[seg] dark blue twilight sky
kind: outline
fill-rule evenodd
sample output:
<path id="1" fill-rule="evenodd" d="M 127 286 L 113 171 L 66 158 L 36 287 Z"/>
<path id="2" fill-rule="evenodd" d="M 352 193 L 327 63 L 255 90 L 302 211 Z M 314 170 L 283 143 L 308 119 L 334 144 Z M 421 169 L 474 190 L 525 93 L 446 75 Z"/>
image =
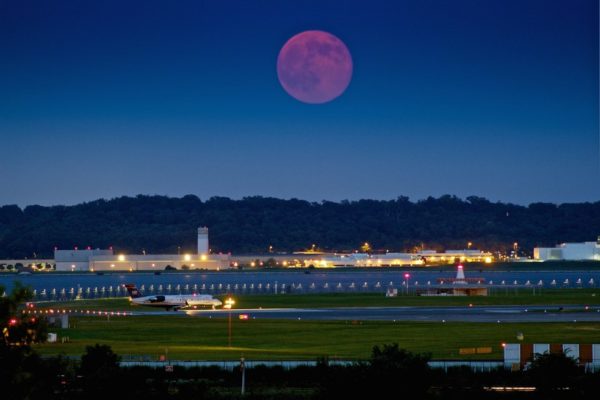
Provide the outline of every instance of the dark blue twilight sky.
<path id="1" fill-rule="evenodd" d="M 598 106 L 598 4 L 597 0 L 309 1 L 87 1 L 1 0 L 0 11 L 0 204 L 68 204 L 123 195 L 152 194 L 244 197 L 251 195 L 333 200 L 367 198 L 390 199 L 404 194 L 414 200 L 443 194 L 474 195 L 515 203 L 600 201 Z M 354 76 L 347 91 L 335 101 L 320 105 L 302 104 L 285 93 L 278 83 L 275 64 L 280 47 L 295 33 L 312 29 L 327 30 L 346 42 L 354 61 Z"/>

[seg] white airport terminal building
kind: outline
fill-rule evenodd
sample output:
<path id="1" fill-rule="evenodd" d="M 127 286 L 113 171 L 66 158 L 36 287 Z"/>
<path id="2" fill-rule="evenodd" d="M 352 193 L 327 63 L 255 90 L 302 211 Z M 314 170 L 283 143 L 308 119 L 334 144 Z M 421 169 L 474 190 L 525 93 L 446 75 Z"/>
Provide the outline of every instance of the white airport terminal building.
<path id="1" fill-rule="evenodd" d="M 195 269 L 218 270 L 230 268 L 230 254 L 209 254 L 208 228 L 202 226 L 198 231 L 197 254 L 137 254 L 133 255 L 123 254 L 114 254 L 113 249 L 60 250 L 56 249 L 53 253 L 57 271 L 134 271 L 161 271 L 170 266 L 179 270 L 184 269 Z"/>
<path id="2" fill-rule="evenodd" d="M 558 245 L 554 247 L 538 247 L 534 248 L 534 259 L 541 261 L 557 260 L 574 261 L 600 261 L 600 236 L 596 242 L 564 243 Z"/>

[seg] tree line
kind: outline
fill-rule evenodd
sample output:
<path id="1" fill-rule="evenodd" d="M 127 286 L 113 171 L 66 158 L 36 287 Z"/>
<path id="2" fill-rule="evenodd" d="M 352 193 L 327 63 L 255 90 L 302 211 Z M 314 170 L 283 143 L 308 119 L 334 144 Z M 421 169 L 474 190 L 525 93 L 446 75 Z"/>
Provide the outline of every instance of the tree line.
<path id="1" fill-rule="evenodd" d="M 109 248 L 134 254 L 194 252 L 196 248 L 196 228 L 206 225 L 210 230 L 210 245 L 213 252 L 251 253 L 288 252 L 312 248 L 333 251 L 354 251 L 368 242 L 373 251 L 412 251 L 416 249 L 464 249 L 470 241 L 474 248 L 509 253 L 517 242 L 521 255 L 529 255 L 535 246 L 550 246 L 567 241 L 594 241 L 600 233 L 600 202 L 564 204 L 533 203 L 526 206 L 492 201 L 474 196 L 463 199 L 448 195 L 411 202 L 406 196 L 391 200 L 374 200 L 309 202 L 304 200 L 251 197 L 235 200 L 223 197 L 213 197 L 204 201 L 193 195 L 176 198 L 140 195 L 136 197 L 121 197 L 109 200 L 102 199 L 71 206 L 28 206 L 23 209 L 15 205 L 0 206 L 0 258 L 39 258 L 52 257 L 53 249 L 91 248 Z"/>

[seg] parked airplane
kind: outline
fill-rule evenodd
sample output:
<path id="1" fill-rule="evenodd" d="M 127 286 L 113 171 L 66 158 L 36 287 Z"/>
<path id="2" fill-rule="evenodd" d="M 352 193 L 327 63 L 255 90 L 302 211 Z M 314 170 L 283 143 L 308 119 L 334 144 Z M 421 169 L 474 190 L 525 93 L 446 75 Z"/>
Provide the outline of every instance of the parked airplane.
<path id="1" fill-rule="evenodd" d="M 127 290 L 130 296 L 130 300 L 133 304 L 140 305 L 158 307 L 162 307 L 168 310 L 172 309 L 177 310 L 181 308 L 194 308 L 210 306 L 214 309 L 218 306 L 222 305 L 221 301 L 212 297 L 211 295 L 201 295 L 197 294 L 187 295 L 161 295 L 141 296 L 141 294 L 134 284 L 125 284 L 124 286 Z"/>

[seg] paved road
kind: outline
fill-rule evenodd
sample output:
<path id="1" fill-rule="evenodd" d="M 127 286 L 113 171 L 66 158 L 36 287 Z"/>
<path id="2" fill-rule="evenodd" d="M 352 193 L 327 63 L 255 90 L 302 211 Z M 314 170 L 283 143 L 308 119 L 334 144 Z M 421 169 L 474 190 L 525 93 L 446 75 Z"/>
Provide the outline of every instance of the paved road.
<path id="1" fill-rule="evenodd" d="M 249 319 L 262 319 L 266 318 L 277 319 L 327 320 L 367 320 L 443 322 L 441 321 L 455 322 L 459 321 L 470 322 L 580 322 L 590 321 L 600 322 L 600 307 L 591 307 L 586 312 L 583 306 L 564 305 L 560 311 L 559 306 L 492 306 L 458 307 L 358 307 L 314 309 L 290 308 L 262 309 L 237 309 L 231 310 L 232 317 L 237 319 L 242 314 L 246 314 Z M 228 316 L 229 310 L 192 310 L 159 314 L 164 315 L 175 315 L 184 313 L 190 316 L 209 318 Z M 134 314 L 157 314 L 157 312 L 137 312 Z"/>

